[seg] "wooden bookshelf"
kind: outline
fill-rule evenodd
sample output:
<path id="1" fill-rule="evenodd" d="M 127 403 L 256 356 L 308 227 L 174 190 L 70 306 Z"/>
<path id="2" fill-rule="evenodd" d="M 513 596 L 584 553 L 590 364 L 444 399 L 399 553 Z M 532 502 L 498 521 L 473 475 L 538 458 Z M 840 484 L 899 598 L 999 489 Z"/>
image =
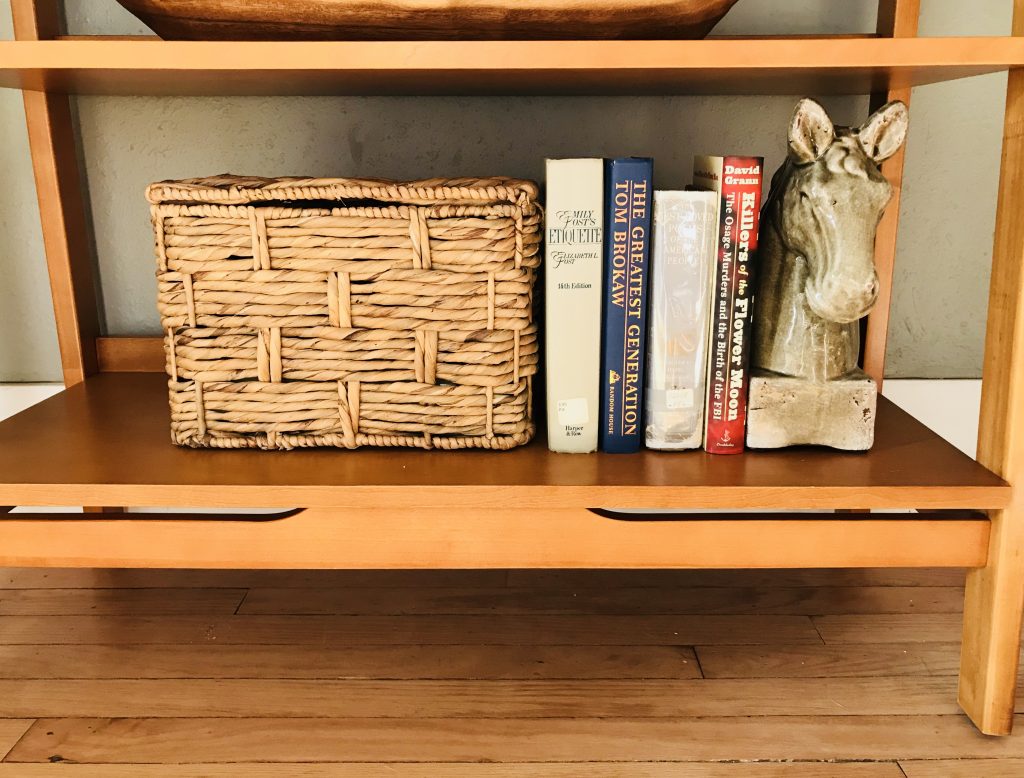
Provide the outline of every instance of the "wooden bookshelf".
<path id="1" fill-rule="evenodd" d="M 167 42 L 155 40 L 89 39 L 0 42 L 0 86 L 62 93 L 142 95 L 494 94 L 850 94 L 915 86 L 1001 71 L 1024 63 L 1024 40 L 1009 38 L 842 38 L 668 41 L 191 42 Z"/>
<path id="2" fill-rule="evenodd" d="M 0 513 L 0 564 L 68 566 L 335 567 L 605 567 L 968 566 L 960 703 L 983 732 L 1004 735 L 1011 728 L 1024 591 L 1024 224 L 1017 216 L 1024 208 L 1024 0 L 1014 0 L 1014 35 L 995 38 L 915 38 L 920 0 L 880 0 L 878 36 L 650 41 L 287 43 L 167 42 L 152 39 L 62 38 L 57 0 L 11 0 L 17 41 L 0 41 L 0 87 L 23 89 L 66 391 L 0 424 L 0 505 L 53 505 L 228 508 L 228 515 L 187 516 L 175 510 L 143 515 L 115 507 L 84 514 Z M 564 456 L 548 453 L 542 441 L 505 453 L 414 451 L 186 451 L 171 446 L 164 382 L 153 340 L 104 338 L 96 306 L 96 288 L 69 94 L 177 95 L 316 94 L 872 94 L 875 100 L 910 99 L 909 87 L 1009 70 L 1001 185 L 986 348 L 979 461 L 965 457 L 898 408 L 881 401 L 876 447 L 863 455 L 803 449 L 714 458 L 700 453 Z M 897 190 L 875 247 L 885 302 L 890 292 L 903 157 L 897 154 L 883 169 Z M 881 382 L 888 312 L 883 305 L 868 323 L 864 368 Z M 746 510 L 760 513 L 640 517 L 639 508 Z M 238 512 L 248 505 L 282 510 L 258 520 Z M 867 513 L 882 509 L 929 509 L 923 514 Z"/>

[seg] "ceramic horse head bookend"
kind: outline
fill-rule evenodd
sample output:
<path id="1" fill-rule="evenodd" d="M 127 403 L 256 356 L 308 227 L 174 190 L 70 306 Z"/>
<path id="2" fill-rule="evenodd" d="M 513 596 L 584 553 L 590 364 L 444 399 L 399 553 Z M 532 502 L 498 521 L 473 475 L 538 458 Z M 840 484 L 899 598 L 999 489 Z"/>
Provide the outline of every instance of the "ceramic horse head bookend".
<path id="1" fill-rule="evenodd" d="M 876 303 L 879 283 L 873 260 L 876 229 L 893 190 L 878 166 L 905 142 L 909 116 L 905 103 L 892 102 L 875 112 L 861 128 L 835 127 L 822 105 L 806 98 L 798 104 L 789 128 L 789 155 L 775 175 L 762 212 L 752 360 L 753 369 L 748 414 L 748 444 L 755 449 L 807 444 L 863 451 L 873 444 L 876 392 L 874 382 L 859 369 L 860 321 Z"/>

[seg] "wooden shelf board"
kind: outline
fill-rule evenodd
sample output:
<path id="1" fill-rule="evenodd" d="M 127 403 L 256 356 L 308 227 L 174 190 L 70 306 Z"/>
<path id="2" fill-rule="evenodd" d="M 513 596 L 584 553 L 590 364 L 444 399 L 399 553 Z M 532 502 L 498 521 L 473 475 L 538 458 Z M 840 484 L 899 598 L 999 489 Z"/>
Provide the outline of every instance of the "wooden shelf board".
<path id="1" fill-rule="evenodd" d="M 767 509 L 998 508 L 1010 503 L 1008 485 L 885 399 L 880 400 L 877 441 L 873 450 L 861 455 L 803 448 L 716 458 L 701 452 L 675 453 L 644 452 L 634 455 L 559 455 L 548 452 L 542 440 L 509 452 L 464 451 L 450 452 L 399 449 L 309 450 L 287 452 L 187 450 L 170 444 L 165 377 L 158 374 L 107 373 L 98 375 L 0 423 L 0 505 L 96 505 L 208 507 L 343 507 L 405 509 L 449 508 L 532 509 L 583 508 Z"/>
<path id="2" fill-rule="evenodd" d="M 142 39 L 85 39 L 0 42 L 0 87 L 88 94 L 163 95 L 357 94 L 581 94 L 649 93 L 710 94 L 850 94 L 908 87 L 994 72 L 1024 65 L 1024 39 L 1008 37 L 906 38 L 820 38 L 721 39 L 686 41 L 185 42 Z"/>
<path id="3" fill-rule="evenodd" d="M 366 508 L 355 510 L 321 508 L 302 511 L 277 520 L 250 522 L 211 517 L 91 514 L 68 521 L 53 521 L 53 517 L 15 514 L 0 519 L 0 566 L 279 568 L 667 568 L 916 567 L 977 567 L 985 564 L 991 523 L 983 517 L 912 514 L 872 514 L 872 519 L 838 514 L 774 514 L 753 519 L 720 515 L 652 521 L 621 521 L 580 509 L 480 510 Z"/>

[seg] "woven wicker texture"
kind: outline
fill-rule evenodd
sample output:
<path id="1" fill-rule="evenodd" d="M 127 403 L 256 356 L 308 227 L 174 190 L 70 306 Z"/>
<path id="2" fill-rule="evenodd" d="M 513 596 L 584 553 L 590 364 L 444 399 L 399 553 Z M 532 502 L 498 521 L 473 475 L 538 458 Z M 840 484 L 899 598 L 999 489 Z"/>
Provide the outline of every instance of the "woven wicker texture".
<path id="1" fill-rule="evenodd" d="M 156 239 L 159 307 L 164 331 L 170 391 L 172 438 L 176 444 L 197 447 L 287 449 L 306 446 L 395 446 L 508 449 L 532 438 L 531 385 L 538 363 L 538 339 L 531 296 L 540 259 L 540 214 L 533 182 L 501 179 L 431 180 L 407 183 L 340 179 L 264 179 L 221 176 L 151 185 L 148 190 Z"/>

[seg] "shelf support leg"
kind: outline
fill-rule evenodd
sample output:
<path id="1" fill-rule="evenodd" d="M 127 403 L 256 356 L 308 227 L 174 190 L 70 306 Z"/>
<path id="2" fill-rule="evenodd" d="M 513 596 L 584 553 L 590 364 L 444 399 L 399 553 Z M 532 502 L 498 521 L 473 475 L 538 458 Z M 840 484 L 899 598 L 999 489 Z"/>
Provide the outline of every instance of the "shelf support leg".
<path id="1" fill-rule="evenodd" d="M 1020 219 L 1024 210 L 1024 69 L 1012 70 L 1009 75 L 997 220 L 985 352 L 978 460 L 1014 486 L 1010 506 L 990 514 L 992 524 L 987 566 L 968 573 L 959 687 L 959 704 L 984 734 L 1007 735 L 1012 727 L 1024 594 L 1024 220 Z M 1024 35 L 1024 0 L 1015 0 L 1014 35 Z"/>
<path id="2" fill-rule="evenodd" d="M 880 391 L 883 383 L 899 216 L 900 211 L 905 152 L 905 145 L 882 164 L 882 174 L 893 184 L 893 197 L 886 209 L 877 230 L 875 244 L 875 264 L 879 277 L 879 297 L 874 309 L 865 322 L 863 336 L 863 368 L 875 381 Z M 920 0 L 880 0 L 876 33 L 882 37 L 904 38 L 917 36 L 920 12 Z M 910 106 L 911 88 L 892 88 L 871 96 L 871 111 L 891 101 L 900 100 Z"/>
<path id="3" fill-rule="evenodd" d="M 65 386 L 75 385 L 97 371 L 96 339 L 101 332 L 90 236 L 87 224 L 70 100 L 66 95 L 46 92 L 24 91 L 24 104 L 44 242 Z M 16 40 L 42 40 L 52 38 L 60 33 L 59 3 L 54 0 L 12 0 L 12 14 Z"/>
<path id="4" fill-rule="evenodd" d="M 70 100 L 67 95 L 25 91 L 24 96 L 25 112 L 60 353 L 63 378 L 66 388 L 77 384 L 98 371 L 96 340 L 100 333 L 100 321 L 89 230 L 87 224 Z M 12 0 L 12 15 L 16 40 L 42 40 L 56 37 L 61 31 L 60 4 L 54 0 Z M 85 512 L 105 512 L 102 508 L 85 507 Z"/>

